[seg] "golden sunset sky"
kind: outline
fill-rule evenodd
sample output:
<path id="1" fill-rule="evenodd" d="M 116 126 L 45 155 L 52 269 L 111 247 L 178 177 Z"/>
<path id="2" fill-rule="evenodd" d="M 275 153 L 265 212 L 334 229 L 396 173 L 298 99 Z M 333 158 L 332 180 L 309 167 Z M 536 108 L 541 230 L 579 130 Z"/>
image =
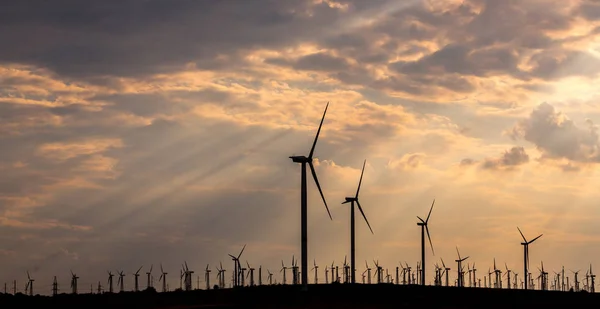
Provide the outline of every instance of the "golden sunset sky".
<path id="1" fill-rule="evenodd" d="M 125 289 L 133 288 L 133 271 L 154 264 L 155 287 L 162 261 L 172 289 L 179 287 L 178 272 L 184 260 L 203 280 L 203 269 L 210 263 L 212 280 L 216 284 L 215 266 L 222 260 L 229 283 L 233 264 L 229 256 L 248 244 L 241 261 L 274 272 L 279 282 L 282 258 L 288 267 L 293 255 L 300 256 L 300 167 L 287 157 L 308 154 L 326 103 L 330 103 L 315 154 L 316 170 L 334 219 L 330 221 L 313 181 L 309 176 L 309 258 L 318 262 L 322 282 L 326 264 L 341 263 L 349 252 L 349 207 L 343 199 L 355 193 L 363 161 L 367 160 L 360 199 L 374 232 L 357 219 L 358 280 L 366 261 L 377 260 L 390 271 L 405 260 L 414 267 L 420 259 L 420 230 L 416 216 L 425 217 L 434 197 L 436 202 L 429 224 L 436 256 L 427 248 L 428 281 L 433 281 L 433 264 L 443 258 L 456 277 L 456 245 L 483 276 L 494 261 L 523 274 L 523 251 L 517 225 L 529 239 L 544 233 L 529 249 L 533 275 L 542 260 L 547 270 L 582 269 L 600 261 L 600 142 L 596 123 L 600 122 L 600 1 L 589 0 L 474 0 L 185 0 L 55 1 L 18 0 L 0 6 L 0 186 L 0 283 L 18 281 L 18 290 L 24 289 L 28 269 L 35 280 L 34 293 L 50 294 L 53 275 L 57 276 L 63 292 L 69 291 L 70 269 L 78 274 L 80 291 L 107 281 L 106 270 L 127 272 Z"/>

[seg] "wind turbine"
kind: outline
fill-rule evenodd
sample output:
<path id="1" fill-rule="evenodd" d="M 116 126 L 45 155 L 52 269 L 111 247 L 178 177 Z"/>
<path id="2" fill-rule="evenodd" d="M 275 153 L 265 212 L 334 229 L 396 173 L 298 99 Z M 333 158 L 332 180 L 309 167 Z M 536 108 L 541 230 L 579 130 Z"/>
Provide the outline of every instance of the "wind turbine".
<path id="1" fill-rule="evenodd" d="M 281 272 L 283 272 L 283 282 L 282 284 L 286 285 L 286 272 L 288 268 L 288 267 L 285 266 L 283 260 L 282 261 L 282 267 L 280 271 Z"/>
<path id="2" fill-rule="evenodd" d="M 239 261 L 239 259 L 241 256 L 244 250 L 245 250 L 246 244 L 245 244 L 240 252 L 237 257 L 230 254 L 228 254 L 232 259 L 234 262 L 234 274 L 233 272 L 234 280 L 234 287 L 238 286 L 239 282 L 239 268 L 241 268 Z"/>
<path id="3" fill-rule="evenodd" d="M 433 255 L 435 255 L 430 235 L 428 228 L 428 221 L 430 217 L 433 207 L 435 203 L 435 199 L 434 199 L 427 217 L 426 220 L 424 220 L 418 216 L 416 217 L 421 221 L 416 224 L 421 227 L 421 263 L 422 267 L 421 274 L 421 285 L 425 285 L 426 276 L 425 275 L 425 238 L 425 231 L 429 240 Z"/>
<path id="4" fill-rule="evenodd" d="M 363 164 L 362 170 L 356 194 L 354 197 L 346 197 L 345 200 L 342 204 L 350 203 L 350 207 L 351 209 L 350 213 L 351 245 L 351 263 L 350 267 L 351 275 L 351 283 L 356 283 L 355 272 L 356 268 L 355 259 L 356 248 L 355 243 L 355 210 L 354 206 L 356 202 L 356 204 L 371 232 L 374 233 L 361 206 L 358 199 L 360 189 L 364 172 L 364 170 L 366 163 L 366 159 Z"/>
<path id="5" fill-rule="evenodd" d="M 592 269 L 592 264 L 590 264 L 589 272 L 590 284 L 589 288 L 591 293 L 595 293 L 595 274 L 593 274 Z"/>
<path id="6" fill-rule="evenodd" d="M 254 286 L 254 272 L 255 268 L 252 268 L 247 260 L 248 272 L 246 277 L 250 279 L 249 286 Z"/>
<path id="7" fill-rule="evenodd" d="M 458 259 L 454 261 L 457 262 L 457 271 L 458 275 L 457 284 L 458 287 L 463 287 L 463 281 L 464 277 L 463 274 L 462 262 L 469 258 L 469 256 L 462 258 L 461 259 L 460 253 L 458 249 L 458 247 L 456 247 L 458 258 Z"/>
<path id="8" fill-rule="evenodd" d="M 524 246 L 524 289 L 526 290 L 528 289 L 529 277 L 528 269 L 529 259 L 529 245 L 542 236 L 544 234 L 541 234 L 530 241 L 527 241 L 527 240 L 521 231 L 519 227 L 517 227 L 518 230 L 524 241 L 520 244 Z"/>
<path id="9" fill-rule="evenodd" d="M 133 272 L 134 278 L 134 291 L 137 292 L 139 291 L 139 287 L 138 283 L 139 273 L 143 266 L 143 264 L 134 274 Z"/>
<path id="10" fill-rule="evenodd" d="M 308 164 L 311 170 L 313 178 L 321 196 L 331 220 L 332 220 L 332 217 L 328 207 L 316 174 L 313 164 L 313 157 L 314 151 L 318 138 L 326 113 L 329 103 L 327 103 L 325 110 L 308 157 L 304 156 L 291 156 L 289 157 L 293 162 L 301 164 L 301 271 L 302 275 L 301 282 L 305 291 L 308 286 L 308 227 L 307 219 L 308 215 L 307 210 L 307 188 L 306 165 Z"/>
<path id="11" fill-rule="evenodd" d="M 159 283 L 161 280 L 163 281 L 162 292 L 166 292 L 166 275 L 169 273 L 164 272 L 164 270 L 161 262 L 160 266 L 161 270 L 161 275 L 159 279 Z M 111 289 L 112 291 L 112 287 L 111 285 Z M 112 280 L 111 281 L 112 283 Z"/>
<path id="12" fill-rule="evenodd" d="M 269 284 L 270 285 L 272 285 L 272 280 L 273 274 L 270 272 L 271 271 L 267 269 Z"/>
<path id="13" fill-rule="evenodd" d="M 445 286 L 449 286 L 449 271 L 452 268 L 446 267 L 442 258 L 440 258 L 442 263 L 443 268 L 445 271 Z"/>
<path id="14" fill-rule="evenodd" d="M 30 274 L 27 270 L 28 281 L 25 288 L 25 291 L 27 291 L 29 287 L 29 295 L 29 296 L 33 296 L 33 283 L 35 280 L 30 277 Z"/>
<path id="15" fill-rule="evenodd" d="M 222 264 L 222 262 L 220 262 L 220 267 L 218 267 L 215 269 L 219 272 L 217 274 L 218 284 L 219 288 L 224 288 L 224 272 Z"/>
<path id="16" fill-rule="evenodd" d="M 209 264 L 207 264 L 205 271 L 206 290 L 209 290 L 210 288 L 210 274 L 211 270 L 209 268 Z"/>
<path id="17" fill-rule="evenodd" d="M 578 274 L 580 271 L 581 270 L 575 271 L 571 270 L 571 271 L 574 275 L 574 279 L 575 283 L 574 284 L 575 292 L 578 292 L 579 291 L 579 287 Z"/>
<path id="18" fill-rule="evenodd" d="M 316 263 L 316 258 L 314 261 L 314 267 L 310 270 L 314 270 L 315 271 L 314 276 L 314 280 L 315 284 L 318 284 L 318 268 L 319 268 Z"/>
<path id="19" fill-rule="evenodd" d="M 124 279 L 125 275 L 122 270 L 118 272 L 119 277 L 118 282 L 117 282 L 119 286 L 120 290 L 120 292 L 123 292 L 124 290 L 124 282 L 123 277 Z"/>
<path id="20" fill-rule="evenodd" d="M 111 271 L 107 271 L 108 275 L 108 281 L 109 289 L 109 293 L 113 293 L 113 276 L 114 276 Z"/>
<path id="21" fill-rule="evenodd" d="M 71 281 L 72 294 L 77 294 L 77 280 L 80 278 L 76 276 L 77 275 L 73 273 L 71 269 L 72 278 Z"/>
<path id="22" fill-rule="evenodd" d="M 147 276 L 147 287 L 151 287 L 152 286 L 151 281 L 151 275 L 153 267 L 153 265 L 151 265 L 149 272 L 146 272 Z"/>

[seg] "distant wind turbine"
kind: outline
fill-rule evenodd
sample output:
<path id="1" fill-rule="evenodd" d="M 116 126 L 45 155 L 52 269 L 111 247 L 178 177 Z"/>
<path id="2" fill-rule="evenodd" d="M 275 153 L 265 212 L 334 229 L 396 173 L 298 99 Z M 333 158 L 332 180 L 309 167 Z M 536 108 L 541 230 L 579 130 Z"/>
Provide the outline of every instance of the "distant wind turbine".
<path id="1" fill-rule="evenodd" d="M 363 165 L 359 182 L 355 197 L 346 197 L 344 202 L 342 204 L 350 203 L 350 213 L 351 253 L 351 263 L 350 267 L 351 279 L 351 283 L 356 283 L 355 273 L 356 271 L 356 264 L 355 255 L 356 251 L 355 230 L 355 202 L 371 232 L 374 233 L 363 210 L 359 202 L 358 198 L 363 177 L 364 173 L 364 169 L 366 164 L 366 159 L 363 164 Z"/>
<path id="2" fill-rule="evenodd" d="M 421 274 L 421 285 L 425 285 L 426 276 L 425 273 L 426 266 L 425 259 L 425 233 L 426 231 L 432 251 L 433 255 L 435 255 L 430 235 L 428 228 L 428 221 L 430 217 L 433 207 L 435 203 L 435 199 L 434 199 L 427 217 L 426 220 L 424 220 L 418 216 L 416 217 L 421 221 L 416 224 L 421 227 L 421 263 L 422 267 Z"/>
<path id="3" fill-rule="evenodd" d="M 517 227 L 518 230 L 524 241 L 520 244 L 524 246 L 524 289 L 526 290 L 528 289 L 529 277 L 528 267 L 529 265 L 529 245 L 542 236 L 544 234 L 541 234 L 530 241 L 527 241 L 527 240 L 521 231 L 519 227 Z"/>

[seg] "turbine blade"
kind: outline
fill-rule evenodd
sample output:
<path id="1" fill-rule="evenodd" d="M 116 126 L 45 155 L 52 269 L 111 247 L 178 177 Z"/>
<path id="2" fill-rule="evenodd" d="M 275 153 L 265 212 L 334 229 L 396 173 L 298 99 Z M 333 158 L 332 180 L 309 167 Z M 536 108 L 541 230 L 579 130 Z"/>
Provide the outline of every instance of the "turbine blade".
<path id="1" fill-rule="evenodd" d="M 310 162 L 313 156 L 314 150 L 316 146 L 317 141 L 322 127 L 325 117 L 329 103 L 330 102 L 328 102 L 325 109 L 317 132 L 315 138 L 310 152 L 308 157 L 309 161 Z"/>
<path id="2" fill-rule="evenodd" d="M 433 208 L 435 203 L 435 199 L 434 199 L 429 212 L 426 221 L 425 219 L 425 223 L 427 223 L 429 219 Z"/>
<path id="3" fill-rule="evenodd" d="M 435 255 L 434 249 L 432 243 L 431 236 L 430 238 L 430 233 L 428 227 L 428 225 L 425 225 L 425 229 L 426 229 L 427 236 L 429 240 L 430 245 L 432 250 L 432 254 Z"/>
<path id="4" fill-rule="evenodd" d="M 358 199 L 356 200 L 358 208 L 362 215 L 369 228 L 373 235 L 374 233 L 362 208 L 358 200 Z"/>
<path id="5" fill-rule="evenodd" d="M 456 250 L 458 255 L 458 259 L 461 260 L 461 259 L 458 247 L 456 247 Z"/>
<path id="6" fill-rule="evenodd" d="M 530 244 L 534 242 L 536 240 L 540 238 L 543 234 L 540 234 L 540 235 L 536 237 L 527 243 L 529 243 Z"/>
<path id="7" fill-rule="evenodd" d="M 313 165 L 312 161 L 309 161 L 309 167 L 310 167 L 313 178 L 321 196 L 327 211 L 330 218 L 332 221 L 332 217 L 329 209 L 325 199 L 324 195 L 317 177 L 316 172 Z"/>
<path id="8" fill-rule="evenodd" d="M 244 250 L 245 250 L 246 244 L 243 246 L 243 248 L 237 257 L 238 260 L 241 256 Z"/>
<path id="9" fill-rule="evenodd" d="M 526 244 L 527 242 L 527 241 L 525 237 L 519 227 L 517 225 L 517 228 L 523 239 Z"/>
<path id="10" fill-rule="evenodd" d="M 357 190 L 356 195 L 355 197 L 358 198 L 361 185 L 363 177 L 365 167 L 366 163 L 366 159 L 365 158 L 363 165 L 361 174 Z"/>
<path id="11" fill-rule="evenodd" d="M 419 216 L 415 216 L 422 222 L 425 223 L 425 221 L 421 218 Z"/>

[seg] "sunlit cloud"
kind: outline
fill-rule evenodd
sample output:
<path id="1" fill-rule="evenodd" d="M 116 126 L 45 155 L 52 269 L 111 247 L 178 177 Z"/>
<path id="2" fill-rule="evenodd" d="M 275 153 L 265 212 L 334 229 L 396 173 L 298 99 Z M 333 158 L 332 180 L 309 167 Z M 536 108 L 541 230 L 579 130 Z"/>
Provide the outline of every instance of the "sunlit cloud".
<path id="1" fill-rule="evenodd" d="M 185 259 L 194 270 L 224 262 L 230 268 L 228 254 L 247 246 L 243 259 L 273 271 L 299 253 L 300 167 L 288 158 L 292 155 L 308 155 L 326 103 L 329 107 L 315 151 L 314 164 L 334 221 L 330 221 L 313 181 L 309 178 L 309 257 L 321 264 L 341 261 L 349 250 L 349 211 L 342 198 L 355 192 L 363 161 L 367 160 L 360 199 L 375 233 L 357 224 L 358 260 L 379 260 L 387 269 L 405 260 L 413 265 L 419 258 L 419 231 L 416 220 L 437 199 L 430 226 L 437 258 L 453 261 L 456 246 L 482 269 L 496 259 L 514 269 L 522 266 L 519 227 L 528 235 L 545 234 L 531 253 L 551 270 L 564 265 L 581 269 L 598 255 L 597 205 L 598 123 L 600 116 L 598 29 L 600 17 L 590 1 L 568 1 L 559 7 L 549 0 L 521 1 L 413 1 L 305 0 L 247 4 L 243 1 L 179 1 L 161 9 L 140 2 L 136 5 L 51 3 L 0 13 L 0 21 L 13 20 L 0 35 L 12 47 L 0 50 L 0 226 L 0 262 L 11 267 L 0 277 L 5 281 L 23 280 L 26 269 L 35 274 L 37 282 L 50 282 L 52 276 L 76 270 L 84 285 L 104 280 L 105 269 L 133 269 L 162 262 L 173 274 Z M 76 20 L 57 20 L 46 12 L 67 9 L 81 17 Z M 112 15 L 109 27 L 96 16 Z"/>

